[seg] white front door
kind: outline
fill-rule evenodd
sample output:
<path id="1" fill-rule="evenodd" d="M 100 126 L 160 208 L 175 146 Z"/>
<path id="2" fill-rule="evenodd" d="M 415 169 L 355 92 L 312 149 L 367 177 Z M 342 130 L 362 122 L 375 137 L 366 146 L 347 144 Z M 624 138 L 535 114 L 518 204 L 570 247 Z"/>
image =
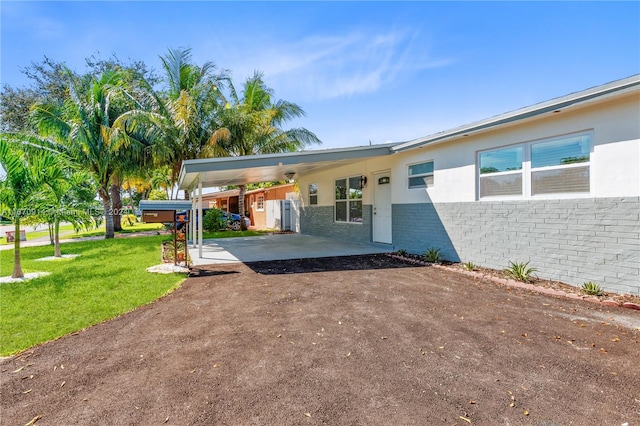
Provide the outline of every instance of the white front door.
<path id="1" fill-rule="evenodd" d="M 390 171 L 383 173 L 378 173 L 374 175 L 374 194 L 373 217 L 373 241 L 381 243 L 392 244 L 392 227 L 391 204 L 391 194 Z"/>

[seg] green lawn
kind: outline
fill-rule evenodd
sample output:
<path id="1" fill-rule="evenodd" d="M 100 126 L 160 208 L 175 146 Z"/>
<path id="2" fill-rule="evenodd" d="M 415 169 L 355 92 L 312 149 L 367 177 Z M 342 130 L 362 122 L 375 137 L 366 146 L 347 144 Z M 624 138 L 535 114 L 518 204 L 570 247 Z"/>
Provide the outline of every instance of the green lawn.
<path id="1" fill-rule="evenodd" d="M 148 231 L 157 230 L 163 229 L 163 225 L 159 223 L 142 223 L 136 222 L 133 226 L 123 225 L 123 230 L 116 233 L 117 234 L 121 233 L 123 234 Z M 105 227 L 103 223 L 103 225 L 95 229 L 87 231 L 83 231 L 67 235 L 60 238 L 67 239 L 71 239 L 95 236 L 105 236 Z"/>
<path id="2" fill-rule="evenodd" d="M 226 230 L 228 231 L 210 232 L 203 232 L 203 239 L 226 238 L 247 237 L 265 235 L 271 231 L 256 231 L 252 230 L 242 231 L 238 231 Z"/>
<path id="3" fill-rule="evenodd" d="M 153 274 L 146 272 L 146 268 L 160 263 L 160 243 L 166 236 L 143 237 L 79 242 L 62 245 L 62 254 L 81 254 L 79 258 L 53 261 L 36 261 L 35 259 L 53 255 L 53 248 L 49 246 L 22 248 L 22 266 L 25 273 L 42 271 L 51 272 L 49 276 L 18 283 L 0 284 L 0 355 L 8 355 L 114 317 L 148 303 L 175 289 L 184 278 L 184 274 Z M 10 275 L 13 267 L 13 250 L 0 251 L 0 276 Z"/>
<path id="4" fill-rule="evenodd" d="M 49 236 L 49 232 L 47 228 L 36 231 L 26 233 L 27 239 L 28 241 L 35 238 Z M 66 225 L 60 226 L 60 231 L 61 233 L 73 230 L 73 226 L 69 224 L 70 225 Z M 6 237 L 0 237 L 0 245 L 13 244 L 13 242 L 9 243 L 6 242 Z"/>
<path id="5" fill-rule="evenodd" d="M 62 234 L 66 233 L 66 235 L 61 235 L 60 239 L 69 239 L 93 236 L 104 236 L 105 232 L 105 228 L 104 225 L 95 229 L 87 231 L 81 231 L 77 233 L 69 233 L 69 231 L 73 231 L 73 226 L 69 224 L 70 225 L 64 225 L 60 227 L 60 233 Z M 123 226 L 123 230 L 119 233 L 128 233 L 139 232 L 162 229 L 163 228 L 163 224 L 156 224 L 136 223 L 132 226 Z M 36 238 L 50 235 L 47 229 L 35 231 L 26 233 L 27 241 L 30 241 Z M 6 242 L 6 237 L 0 237 L 0 245 L 14 244 L 13 242 L 9 243 Z"/>

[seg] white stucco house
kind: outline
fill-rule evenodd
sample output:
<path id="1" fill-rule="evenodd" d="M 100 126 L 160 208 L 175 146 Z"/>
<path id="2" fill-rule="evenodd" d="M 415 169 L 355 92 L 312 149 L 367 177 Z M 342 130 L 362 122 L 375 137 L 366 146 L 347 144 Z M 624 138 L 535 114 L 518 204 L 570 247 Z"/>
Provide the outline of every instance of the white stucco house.
<path id="1" fill-rule="evenodd" d="M 487 267 L 502 269 L 511 261 L 530 261 L 538 276 L 579 285 L 586 281 L 596 281 L 606 289 L 619 292 L 640 294 L 640 74 L 408 142 L 382 145 L 259 156 L 184 161 L 179 188 L 195 191 L 202 187 L 274 180 L 293 175 L 298 180 L 301 204 L 300 229 L 302 233 L 356 241 L 388 244 L 390 249 L 421 253 L 430 248 L 439 248 L 448 260 L 470 262 Z"/>

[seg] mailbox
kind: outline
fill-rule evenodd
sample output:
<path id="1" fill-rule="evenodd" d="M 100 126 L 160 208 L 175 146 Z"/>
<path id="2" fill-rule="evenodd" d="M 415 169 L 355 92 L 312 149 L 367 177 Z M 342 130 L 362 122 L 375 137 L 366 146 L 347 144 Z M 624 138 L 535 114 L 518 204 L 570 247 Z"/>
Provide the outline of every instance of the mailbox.
<path id="1" fill-rule="evenodd" d="M 142 222 L 147 223 L 163 223 L 174 222 L 175 218 L 175 210 L 147 210 L 142 212 Z"/>

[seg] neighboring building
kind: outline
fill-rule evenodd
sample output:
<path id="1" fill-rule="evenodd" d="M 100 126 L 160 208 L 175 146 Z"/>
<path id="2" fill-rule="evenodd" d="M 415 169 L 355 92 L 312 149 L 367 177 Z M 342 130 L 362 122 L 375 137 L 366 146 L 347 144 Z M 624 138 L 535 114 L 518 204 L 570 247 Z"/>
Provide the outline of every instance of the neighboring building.
<path id="1" fill-rule="evenodd" d="M 577 285 L 593 280 L 612 291 L 640 294 L 640 75 L 623 79 L 406 143 L 247 158 L 224 166 L 235 171 L 250 170 L 262 176 L 296 172 L 301 196 L 300 232 L 346 240 L 389 244 L 391 249 L 420 253 L 429 248 L 439 248 L 447 260 L 470 262 L 501 270 L 511 261 L 530 261 L 540 277 L 559 280 Z M 210 183 L 223 176 L 223 172 L 212 171 L 210 176 L 196 174 L 206 164 L 184 162 L 185 180 L 180 186 L 193 189 L 196 177 Z"/>
<path id="2" fill-rule="evenodd" d="M 249 217 L 251 221 L 251 226 L 260 229 L 281 229 L 280 218 L 280 211 L 281 207 L 279 201 L 284 200 L 297 200 L 298 196 L 293 183 L 290 183 L 246 191 L 245 196 L 245 216 Z M 238 189 L 216 192 L 203 195 L 203 207 L 209 207 L 216 208 L 233 213 L 239 213 L 238 205 L 239 191 Z"/>
<path id="3" fill-rule="evenodd" d="M 239 190 L 236 189 L 221 191 L 205 194 L 203 194 L 203 208 L 215 208 L 232 213 L 239 214 L 238 202 L 239 194 Z"/>
<path id="4" fill-rule="evenodd" d="M 281 214 L 281 205 L 280 201 L 287 200 L 297 200 L 298 196 L 293 183 L 247 191 L 245 197 L 245 207 L 251 219 L 252 225 L 258 229 L 282 229 L 283 227 L 280 222 Z"/>

